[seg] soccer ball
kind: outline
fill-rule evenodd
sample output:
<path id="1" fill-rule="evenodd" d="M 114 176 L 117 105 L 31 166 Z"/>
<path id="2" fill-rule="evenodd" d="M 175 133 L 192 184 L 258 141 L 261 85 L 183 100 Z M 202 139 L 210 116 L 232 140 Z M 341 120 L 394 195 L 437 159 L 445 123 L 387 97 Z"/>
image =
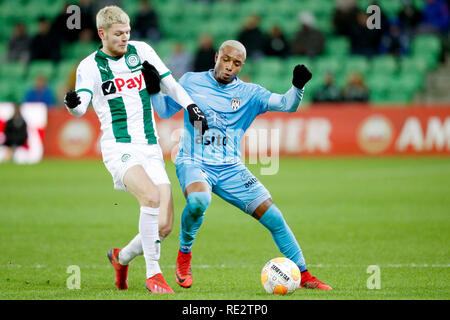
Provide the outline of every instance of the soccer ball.
<path id="1" fill-rule="evenodd" d="M 298 267 L 295 263 L 288 259 L 284 257 L 278 257 L 280 258 L 275 258 L 266 263 L 262 270 L 261 275 L 261 282 L 263 286 L 267 293 L 272 294 L 278 294 L 283 295 L 294 292 L 300 286 L 301 275 L 300 271 Z"/>

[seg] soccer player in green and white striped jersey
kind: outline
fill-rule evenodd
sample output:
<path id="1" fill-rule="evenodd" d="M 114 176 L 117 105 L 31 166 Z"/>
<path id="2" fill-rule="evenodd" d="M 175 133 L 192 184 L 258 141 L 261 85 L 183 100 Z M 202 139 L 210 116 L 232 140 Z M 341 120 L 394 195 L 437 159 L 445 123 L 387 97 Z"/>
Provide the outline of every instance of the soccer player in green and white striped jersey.
<path id="1" fill-rule="evenodd" d="M 206 118 L 183 88 L 176 82 L 171 73 L 152 48 L 144 42 L 130 40 L 130 21 L 128 15 L 118 6 L 108 6 L 99 11 L 96 18 L 98 33 L 102 43 L 102 47 L 82 60 L 77 69 L 75 90 L 69 91 L 65 97 L 65 104 L 71 115 L 82 116 L 91 102 L 100 121 L 102 130 L 101 147 L 103 162 L 113 178 L 115 189 L 128 191 L 136 198 L 140 205 L 139 234 L 123 249 L 114 248 L 109 251 L 107 256 L 114 267 L 116 276 L 116 286 L 120 289 L 128 289 L 127 279 L 128 265 L 132 257 L 143 253 L 146 263 L 146 288 L 153 293 L 174 293 L 165 281 L 158 263 L 160 255 L 160 241 L 170 233 L 173 223 L 173 205 L 169 178 L 166 174 L 154 118 L 152 104 L 152 95 L 160 92 L 160 82 L 165 86 L 169 95 L 188 111 L 192 125 L 201 126 L 202 133 L 208 129 Z"/>

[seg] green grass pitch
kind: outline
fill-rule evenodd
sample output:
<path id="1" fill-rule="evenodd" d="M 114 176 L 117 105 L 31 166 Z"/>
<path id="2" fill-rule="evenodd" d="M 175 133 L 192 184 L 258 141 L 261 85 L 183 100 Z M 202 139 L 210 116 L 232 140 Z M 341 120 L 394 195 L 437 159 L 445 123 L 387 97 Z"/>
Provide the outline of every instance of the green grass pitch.
<path id="1" fill-rule="evenodd" d="M 86 161 L 68 161 L 46 160 L 38 165 L 26 166 L 0 164 L 0 299 L 188 299 L 249 300 L 371 299 L 450 299 L 450 160 L 446 158 L 308 158 L 304 159 L 281 159 L 278 175 L 262 176 L 257 166 L 250 166 L 251 171 L 264 183 L 299 241 L 311 273 L 332 286 L 334 291 L 298 290 L 289 296 L 271 296 L 266 294 L 260 283 L 260 270 L 269 259 L 280 256 L 269 233 L 255 220 L 214 196 L 193 248 L 193 287 L 189 289 L 178 288 L 174 278 L 174 268 L 178 247 L 179 220 L 184 204 L 172 161 L 166 164 L 174 195 L 175 221 L 173 232 L 162 244 L 161 266 L 166 279 L 175 291 L 175 295 L 153 296 L 144 287 L 145 270 L 143 257 L 136 258 L 130 265 L 128 291 L 117 291 L 113 283 L 113 270 L 106 257 L 109 247 L 123 247 L 137 233 L 139 211 L 137 203 L 130 194 L 113 190 L 112 179 L 100 160 Z M 71 264 L 80 267 L 81 289 L 67 289 L 68 268 Z M 371 265 L 379 265 L 381 289 L 369 289 L 366 282 L 371 275 L 366 269 Z"/>

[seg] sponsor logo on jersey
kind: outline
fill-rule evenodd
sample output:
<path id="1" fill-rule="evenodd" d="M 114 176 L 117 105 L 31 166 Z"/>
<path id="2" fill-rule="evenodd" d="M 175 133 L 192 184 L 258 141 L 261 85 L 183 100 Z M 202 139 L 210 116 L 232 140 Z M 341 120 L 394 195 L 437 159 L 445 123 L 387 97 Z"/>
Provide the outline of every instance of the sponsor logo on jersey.
<path id="1" fill-rule="evenodd" d="M 232 98 L 231 101 L 231 107 L 233 111 L 237 110 L 240 107 L 241 103 L 241 99 L 239 98 Z"/>
<path id="2" fill-rule="evenodd" d="M 116 93 L 116 91 L 117 91 L 113 81 L 111 80 L 109 80 L 102 83 L 102 91 L 105 96 L 107 95 Z"/>
<path id="3" fill-rule="evenodd" d="M 114 78 L 116 79 L 106 81 L 102 83 L 102 91 L 105 96 L 111 94 L 121 92 L 125 89 L 123 88 L 132 89 L 136 88 L 140 91 L 142 89 L 143 79 L 142 73 L 140 73 L 139 76 L 135 76 L 128 79 L 118 78 Z"/>
<path id="4" fill-rule="evenodd" d="M 206 146 L 210 145 L 213 146 L 222 147 L 226 146 L 227 142 L 227 137 L 220 134 L 220 132 L 217 136 L 214 132 L 212 135 L 203 135 L 203 136 L 200 134 L 196 136 L 195 141 L 196 144 L 201 144 Z"/>
<path id="5" fill-rule="evenodd" d="M 241 172 L 240 176 L 242 181 L 244 182 L 244 187 L 247 188 L 248 188 L 253 185 L 257 183 L 258 181 L 249 171 L 245 170 L 246 171 Z"/>

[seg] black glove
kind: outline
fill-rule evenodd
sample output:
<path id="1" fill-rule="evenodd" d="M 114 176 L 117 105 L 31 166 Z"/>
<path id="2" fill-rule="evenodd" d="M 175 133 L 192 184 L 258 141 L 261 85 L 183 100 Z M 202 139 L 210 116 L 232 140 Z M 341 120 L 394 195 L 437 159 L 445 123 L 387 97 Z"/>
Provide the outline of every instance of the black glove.
<path id="1" fill-rule="evenodd" d="M 295 87 L 299 89 L 302 89 L 305 85 L 312 77 L 312 73 L 308 70 L 306 66 L 302 64 L 303 65 L 296 65 L 293 72 L 293 78 L 292 82 Z"/>
<path id="2" fill-rule="evenodd" d="M 203 135 L 209 128 L 207 122 L 206 117 L 199 107 L 195 104 L 192 104 L 186 107 L 187 110 L 189 115 L 189 120 L 192 125 L 198 130 L 201 130 L 202 134 Z"/>
<path id="3" fill-rule="evenodd" d="M 149 94 L 155 94 L 159 92 L 160 92 L 160 83 L 161 79 L 159 73 L 156 68 L 147 61 L 144 61 L 142 65 L 143 67 L 142 71 L 145 83 L 146 83 L 146 88 Z"/>
<path id="4" fill-rule="evenodd" d="M 76 108 L 81 102 L 80 98 L 77 93 L 73 90 L 71 90 L 67 92 L 64 99 L 64 102 L 67 107 L 71 109 Z"/>

